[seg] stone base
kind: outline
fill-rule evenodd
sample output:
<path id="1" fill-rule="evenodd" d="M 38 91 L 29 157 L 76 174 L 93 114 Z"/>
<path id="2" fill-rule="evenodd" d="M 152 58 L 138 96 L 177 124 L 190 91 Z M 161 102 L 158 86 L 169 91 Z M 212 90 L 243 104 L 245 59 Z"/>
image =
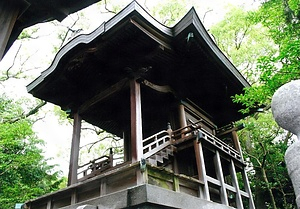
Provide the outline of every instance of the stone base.
<path id="1" fill-rule="evenodd" d="M 215 209 L 232 209 L 232 207 L 227 206 L 205 200 L 185 194 L 179 193 L 148 184 L 145 184 L 137 186 L 131 188 L 93 199 L 73 205 L 67 206 L 62 209 L 118 209 L 122 208 L 141 209 L 169 209 L 184 208 Z"/>

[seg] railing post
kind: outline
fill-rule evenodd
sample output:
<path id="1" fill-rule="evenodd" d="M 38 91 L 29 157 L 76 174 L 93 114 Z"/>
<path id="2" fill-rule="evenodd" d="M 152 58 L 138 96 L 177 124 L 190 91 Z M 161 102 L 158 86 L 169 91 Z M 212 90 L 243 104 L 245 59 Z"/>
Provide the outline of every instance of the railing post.
<path id="1" fill-rule="evenodd" d="M 242 201 L 241 193 L 240 190 L 237 177 L 236 172 L 235 165 L 232 159 L 230 161 L 230 170 L 233 186 L 235 187 L 236 191 L 236 205 L 237 209 L 244 209 Z"/>
<path id="2" fill-rule="evenodd" d="M 201 182 L 202 180 L 204 185 L 203 189 L 201 188 L 199 188 L 200 197 L 207 200 L 210 200 L 210 197 L 208 183 L 206 173 L 206 169 L 205 167 L 204 156 L 201 141 L 197 142 L 197 140 L 194 140 L 194 145 L 196 161 L 197 165 L 198 177 Z"/>
<path id="3" fill-rule="evenodd" d="M 217 149 L 214 158 L 214 162 L 216 171 L 216 175 L 218 179 L 219 180 L 221 185 L 220 190 L 220 195 L 222 204 L 229 205 L 228 200 L 225 184 L 224 180 L 224 176 L 223 172 L 222 165 L 219 152 Z"/>
<path id="4" fill-rule="evenodd" d="M 110 160 L 109 164 L 112 168 L 113 164 L 113 152 L 112 148 L 110 148 L 109 156 L 109 160 Z"/>

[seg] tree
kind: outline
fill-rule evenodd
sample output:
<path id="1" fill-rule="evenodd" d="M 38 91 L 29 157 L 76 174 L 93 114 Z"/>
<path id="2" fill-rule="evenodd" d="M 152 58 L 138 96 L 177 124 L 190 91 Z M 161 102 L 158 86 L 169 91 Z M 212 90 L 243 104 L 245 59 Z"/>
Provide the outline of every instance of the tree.
<path id="1" fill-rule="evenodd" d="M 261 209 L 266 208 L 293 208 L 295 204 L 295 199 L 291 182 L 284 164 L 284 154 L 291 140 L 291 134 L 280 129 L 271 116 L 270 107 L 270 100 L 275 90 L 281 85 L 293 78 L 297 78 L 296 74 L 299 73 L 298 63 L 295 59 L 298 49 L 292 49 L 298 46 L 296 41 L 290 41 L 295 39 L 295 32 L 290 27 L 295 28 L 295 23 L 287 23 L 294 25 L 287 27 L 286 21 L 282 5 L 274 1 L 267 1 L 261 6 L 259 10 L 246 12 L 240 8 L 234 8 L 225 16 L 224 20 L 219 23 L 210 30 L 218 44 L 224 52 L 247 78 L 251 81 L 252 87 L 245 89 L 245 93 L 234 97 L 234 101 L 244 104 L 246 108 L 242 112 L 250 114 L 244 121 L 246 128 L 240 132 L 240 139 L 247 163 L 252 170 L 249 174 L 256 207 Z M 264 107 L 265 113 L 252 112 L 260 107 Z M 283 42 L 282 38 L 287 36 L 290 37 Z"/>
<path id="2" fill-rule="evenodd" d="M 256 83 L 257 75 L 259 74 L 259 70 L 256 68 L 257 64 L 257 59 L 262 56 L 267 56 L 276 53 L 278 50 L 273 40 L 269 37 L 265 35 L 267 28 L 258 23 L 253 21 L 253 11 L 246 11 L 241 7 L 235 7 L 231 6 L 231 8 L 225 16 L 223 20 L 212 26 L 209 31 L 212 35 L 218 46 L 225 54 L 235 65 L 238 69 L 247 79 L 252 84 Z"/>
<path id="3" fill-rule="evenodd" d="M 257 66 L 260 73 L 257 78 L 257 83 L 250 88 L 245 89 L 245 94 L 235 96 L 234 101 L 245 105 L 244 112 L 248 112 L 252 109 L 261 106 L 266 106 L 266 109 L 270 108 L 270 103 L 272 96 L 277 89 L 284 84 L 294 79 L 300 79 L 300 56 L 299 58 L 300 50 L 300 39 L 299 41 L 300 33 L 300 11 L 299 2 L 296 0 L 270 0 L 263 3 L 259 10 L 254 14 L 254 20 L 264 25 L 268 30 L 267 35 L 272 38 L 279 49 L 278 52 L 265 56 L 261 56 L 258 60 Z"/>
<path id="4" fill-rule="evenodd" d="M 292 141 L 292 134 L 284 131 L 279 127 L 273 119 L 270 111 L 263 114 L 259 114 L 257 117 L 248 117 L 243 121 L 245 124 L 245 128 L 239 132 L 239 136 L 245 159 L 248 163 L 251 170 L 248 174 L 251 183 L 252 191 L 254 195 L 255 203 L 256 207 L 261 209 L 268 208 L 283 208 L 287 209 L 295 207 L 295 198 L 293 188 L 286 169 L 284 161 L 284 154 L 288 146 Z"/>
<path id="5" fill-rule="evenodd" d="M 43 141 L 38 139 L 32 129 L 33 121 L 29 120 L 20 104 L 25 101 L 14 101 L 3 95 L 0 99 L 0 170 L 0 202 L 1 208 L 6 209 L 13 208 L 15 203 L 25 201 L 55 190 L 59 188 L 61 181 L 59 177 L 59 172 L 54 172 L 53 170 L 55 166 L 47 164 L 47 159 L 43 158 L 41 146 L 43 145 Z"/>

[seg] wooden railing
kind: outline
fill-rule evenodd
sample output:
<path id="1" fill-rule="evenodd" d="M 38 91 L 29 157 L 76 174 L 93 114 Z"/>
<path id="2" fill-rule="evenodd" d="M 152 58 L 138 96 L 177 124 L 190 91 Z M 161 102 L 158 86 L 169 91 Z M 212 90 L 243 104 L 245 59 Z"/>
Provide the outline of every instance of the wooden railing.
<path id="1" fill-rule="evenodd" d="M 78 167 L 79 172 L 77 173 L 78 179 L 78 181 L 82 181 L 97 175 L 107 169 L 113 166 L 113 157 L 111 152 L 109 156 L 105 155 L 93 160 L 88 163 L 85 164 Z"/>
<path id="2" fill-rule="evenodd" d="M 209 143 L 220 150 L 226 153 L 235 159 L 242 162 L 242 157 L 240 153 L 236 150 L 227 144 L 205 130 L 201 128 L 199 129 L 197 129 L 197 140 L 202 140 Z"/>
<path id="3" fill-rule="evenodd" d="M 176 130 L 172 132 L 172 139 L 174 139 L 174 145 L 177 145 L 183 142 L 188 140 L 193 139 L 201 140 L 210 144 L 213 146 L 229 155 L 235 159 L 241 162 L 242 162 L 242 157 L 240 153 L 235 149 L 224 142 L 212 134 L 210 133 L 201 126 L 202 120 L 198 121 Z"/>
<path id="4" fill-rule="evenodd" d="M 165 148 L 170 145 L 172 144 L 170 134 L 168 131 L 164 130 L 163 130 L 143 140 L 143 150 L 144 158 L 146 159 L 151 156 Z"/>

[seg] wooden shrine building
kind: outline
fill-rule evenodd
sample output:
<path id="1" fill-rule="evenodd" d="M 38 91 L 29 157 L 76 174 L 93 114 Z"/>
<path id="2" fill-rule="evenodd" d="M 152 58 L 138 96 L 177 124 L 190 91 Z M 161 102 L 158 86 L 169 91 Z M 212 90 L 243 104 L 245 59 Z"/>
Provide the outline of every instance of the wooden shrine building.
<path id="1" fill-rule="evenodd" d="M 48 195 L 27 202 L 26 207 L 32 209 L 53 209 L 62 208 L 66 209 L 139 208 L 244 208 L 255 209 L 237 134 L 239 127 L 235 127 L 232 123 L 244 117 L 237 111 L 243 107 L 233 103 L 231 97 L 242 92 L 249 84 L 218 48 L 201 23 L 193 8 L 173 27 L 169 28 L 156 21 L 137 2 L 132 2 L 118 14 L 91 33 L 74 38 L 59 51 L 50 67 L 28 86 L 28 91 L 36 97 L 58 105 L 64 110 L 69 112 L 74 121 L 68 187 Z M 79 173 L 78 161 L 81 124 L 82 119 L 124 140 L 123 155 L 124 162 L 117 165 L 113 164 L 114 152 L 93 161 Z"/>

